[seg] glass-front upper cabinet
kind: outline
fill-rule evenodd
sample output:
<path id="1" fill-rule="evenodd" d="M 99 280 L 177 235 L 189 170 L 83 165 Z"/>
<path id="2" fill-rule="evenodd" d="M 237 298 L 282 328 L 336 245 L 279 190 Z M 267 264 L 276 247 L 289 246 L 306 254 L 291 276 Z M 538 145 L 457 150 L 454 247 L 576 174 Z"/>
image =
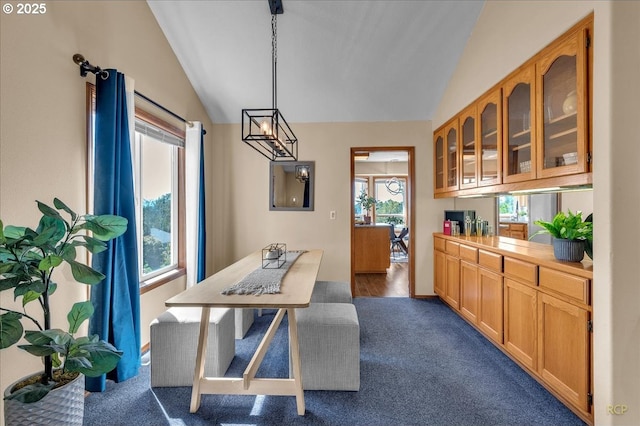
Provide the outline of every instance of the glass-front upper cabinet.
<path id="1" fill-rule="evenodd" d="M 477 177 L 478 173 L 477 168 L 477 142 L 477 111 L 475 104 L 470 107 L 461 113 L 459 120 L 460 125 L 461 153 L 461 158 L 460 189 L 477 187 Z"/>
<path id="2" fill-rule="evenodd" d="M 458 119 L 456 118 L 446 125 L 444 130 L 445 134 L 445 172 L 446 180 L 445 185 L 447 191 L 459 190 L 458 177 Z"/>
<path id="3" fill-rule="evenodd" d="M 478 177 L 479 179 L 478 186 L 492 185 L 501 183 L 501 163 L 502 125 L 501 90 L 498 89 L 487 94 L 478 100 L 477 106 L 479 115 L 479 134 L 480 138 L 478 154 Z"/>
<path id="4" fill-rule="evenodd" d="M 445 168 L 444 164 L 445 160 L 444 153 L 444 134 L 443 129 L 434 133 L 434 193 L 444 192 L 445 188 L 444 173 Z"/>
<path id="5" fill-rule="evenodd" d="M 537 178 L 587 172 L 587 155 L 588 139 L 587 116 L 588 108 L 586 99 L 587 77 L 587 30 L 576 32 L 574 36 L 564 40 L 551 49 L 537 64 L 537 76 L 539 132 L 540 144 L 538 151 Z"/>
<path id="6" fill-rule="evenodd" d="M 521 181 L 535 178 L 536 165 L 535 146 L 536 142 L 535 137 L 536 121 L 535 110 L 535 87 L 534 64 L 523 69 L 506 81 L 503 87 L 504 93 L 504 129 L 506 136 L 504 140 L 503 175 L 503 182 L 508 183 Z"/>

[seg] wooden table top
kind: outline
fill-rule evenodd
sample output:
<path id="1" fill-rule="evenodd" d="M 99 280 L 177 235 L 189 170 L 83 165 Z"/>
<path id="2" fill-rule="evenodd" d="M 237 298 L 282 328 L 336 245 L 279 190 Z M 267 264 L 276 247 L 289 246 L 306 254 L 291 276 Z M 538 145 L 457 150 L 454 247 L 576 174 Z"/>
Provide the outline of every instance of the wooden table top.
<path id="1" fill-rule="evenodd" d="M 323 250 L 313 249 L 301 254 L 295 262 L 290 267 L 281 284 L 281 293 L 277 294 L 247 295 L 222 295 L 221 291 L 239 281 L 248 274 L 262 265 L 262 250 L 255 252 L 227 267 L 166 301 L 166 307 L 202 307 L 267 308 L 288 308 L 309 307 L 311 296 L 323 254 Z"/>

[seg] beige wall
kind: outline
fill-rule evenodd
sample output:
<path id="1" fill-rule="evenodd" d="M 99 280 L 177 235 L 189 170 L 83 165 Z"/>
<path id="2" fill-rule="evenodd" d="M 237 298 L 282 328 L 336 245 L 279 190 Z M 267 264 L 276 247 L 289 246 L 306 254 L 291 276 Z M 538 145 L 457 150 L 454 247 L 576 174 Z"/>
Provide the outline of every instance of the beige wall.
<path id="1" fill-rule="evenodd" d="M 286 242 L 288 249 L 309 248 L 324 248 L 324 255 L 319 274 L 320 279 L 350 281 L 350 147 L 367 146 L 415 146 L 416 164 L 416 251 L 416 294 L 421 295 L 432 295 L 432 248 L 431 233 L 438 230 L 438 219 L 447 201 L 433 200 L 432 183 L 431 126 L 429 122 L 394 122 L 390 123 L 296 123 L 291 125 L 299 140 L 299 161 L 316 161 L 315 211 L 309 212 L 268 211 L 269 162 L 242 142 L 239 125 L 214 125 L 217 148 L 229 161 L 231 180 L 217 196 L 217 202 L 228 205 L 231 218 L 231 229 L 225 250 L 228 261 L 232 261 L 272 242 Z M 329 211 L 336 211 L 336 220 L 329 220 Z"/>
<path id="2" fill-rule="evenodd" d="M 594 327 L 595 424 L 631 425 L 640 423 L 640 387 L 637 379 L 640 375 L 640 313 L 638 306 L 640 287 L 637 283 L 637 244 L 640 228 L 629 226 L 629 211 L 636 212 L 640 204 L 639 173 L 636 163 L 640 155 L 640 146 L 637 142 L 637 113 L 640 109 L 640 87 L 636 79 L 640 69 L 640 2 L 616 1 L 612 2 L 568 1 L 541 2 L 537 1 L 490 1 L 486 3 L 432 122 L 437 127 L 590 12 L 595 12 L 593 113 L 594 169 L 592 193 L 563 194 L 563 207 L 580 208 L 586 212 L 594 211 L 596 219 L 593 299 Z M 610 414 L 609 406 L 624 404 L 629 410 L 623 415 Z"/>
<path id="3" fill-rule="evenodd" d="M 51 203 L 54 197 L 59 197 L 78 212 L 86 210 L 85 83 L 71 57 L 76 53 L 82 53 L 91 63 L 105 68 L 116 67 L 136 80 L 136 89 L 184 117 L 204 122 L 204 128 L 212 129 L 211 123 L 145 2 L 48 1 L 46 14 L 38 16 L 24 16 L 0 14 L 0 88 L 0 216 L 5 224 L 36 225 L 38 217 L 35 199 Z M 86 297 L 86 286 L 72 282 L 70 271 L 60 270 L 57 277 L 59 288 L 53 299 L 54 326 L 65 328 L 67 311 L 73 303 Z M 18 378 L 41 368 L 39 359 L 13 348 L 0 351 L 0 386 L 2 390 Z M 184 280 L 178 280 L 168 286 L 144 295 L 142 299 L 143 343 L 148 340 L 148 323 L 163 307 L 164 300 L 184 287 Z M 12 295 L 2 292 L 2 306 L 12 303 Z M 213 264 L 218 256 L 214 246 L 209 251 L 209 264 Z M 210 134 L 207 138 L 207 152 L 213 143 Z M 209 236 L 215 240 L 215 232 L 211 229 Z"/>

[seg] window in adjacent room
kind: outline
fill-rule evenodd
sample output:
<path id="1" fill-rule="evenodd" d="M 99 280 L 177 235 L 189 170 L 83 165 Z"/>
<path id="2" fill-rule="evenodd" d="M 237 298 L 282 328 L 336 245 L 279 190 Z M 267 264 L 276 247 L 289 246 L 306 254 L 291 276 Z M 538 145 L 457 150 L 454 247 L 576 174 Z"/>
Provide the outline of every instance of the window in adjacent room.
<path id="1" fill-rule="evenodd" d="M 405 193 L 406 183 L 406 178 L 402 177 L 388 177 L 380 178 L 376 177 L 374 181 L 375 185 L 375 196 L 378 201 L 376 205 L 376 223 L 385 223 L 392 224 L 397 227 L 406 227 L 406 216 L 407 218 Z"/>

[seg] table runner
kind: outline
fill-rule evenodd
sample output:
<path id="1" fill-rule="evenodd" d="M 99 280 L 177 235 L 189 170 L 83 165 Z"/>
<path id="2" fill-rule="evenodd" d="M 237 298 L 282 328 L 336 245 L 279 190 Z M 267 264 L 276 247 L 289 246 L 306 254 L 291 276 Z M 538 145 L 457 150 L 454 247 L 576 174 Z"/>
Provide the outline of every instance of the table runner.
<path id="1" fill-rule="evenodd" d="M 260 267 L 248 274 L 235 284 L 223 290 L 221 294 L 225 295 L 238 294 L 258 295 L 263 294 L 276 294 L 280 293 L 280 285 L 289 268 L 305 250 L 299 250 L 297 251 L 286 251 L 286 262 L 279 268 L 264 268 Z M 277 258 L 272 261 L 277 262 Z"/>

